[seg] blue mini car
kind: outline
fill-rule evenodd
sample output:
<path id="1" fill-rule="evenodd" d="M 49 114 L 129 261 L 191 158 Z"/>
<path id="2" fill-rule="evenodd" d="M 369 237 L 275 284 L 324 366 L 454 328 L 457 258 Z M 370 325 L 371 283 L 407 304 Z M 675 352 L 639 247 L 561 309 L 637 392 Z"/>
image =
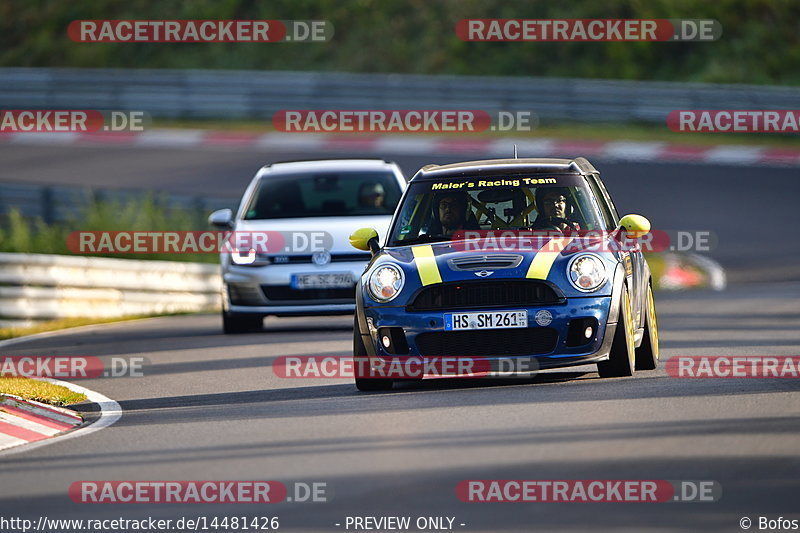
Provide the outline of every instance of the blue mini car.
<path id="1" fill-rule="evenodd" d="M 637 240 L 649 233 L 650 223 L 641 215 L 620 216 L 596 169 L 584 158 L 568 159 L 509 159 L 467 162 L 422 168 L 411 180 L 397 208 L 382 247 L 377 232 L 367 227 L 354 232 L 349 241 L 356 248 L 373 254 L 357 285 L 354 336 L 354 367 L 356 387 L 361 391 L 390 389 L 395 382 L 430 376 L 429 360 L 449 360 L 479 362 L 480 375 L 529 374 L 541 369 L 596 363 L 601 377 L 631 376 L 634 370 L 653 370 L 658 365 L 658 336 L 650 270 Z M 423 373 L 403 372 L 415 360 Z M 384 370 L 397 367 L 395 375 Z"/>

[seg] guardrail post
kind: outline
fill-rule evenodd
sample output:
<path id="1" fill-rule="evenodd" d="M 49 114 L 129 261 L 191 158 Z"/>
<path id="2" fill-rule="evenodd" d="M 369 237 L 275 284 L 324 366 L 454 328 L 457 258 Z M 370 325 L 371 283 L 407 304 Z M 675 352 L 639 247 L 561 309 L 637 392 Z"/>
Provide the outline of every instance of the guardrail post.
<path id="1" fill-rule="evenodd" d="M 53 192 L 51 187 L 43 187 L 41 191 L 41 211 L 44 222 L 51 225 L 55 220 L 55 216 L 53 198 Z"/>

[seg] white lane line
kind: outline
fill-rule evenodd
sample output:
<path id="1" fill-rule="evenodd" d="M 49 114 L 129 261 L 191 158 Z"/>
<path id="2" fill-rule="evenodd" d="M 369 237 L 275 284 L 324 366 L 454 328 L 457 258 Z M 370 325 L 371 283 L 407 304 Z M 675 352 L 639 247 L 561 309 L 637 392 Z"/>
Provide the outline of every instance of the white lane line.
<path id="1" fill-rule="evenodd" d="M 666 145 L 666 143 L 656 142 L 637 142 L 620 141 L 608 143 L 604 148 L 604 157 L 623 160 L 643 161 L 654 160 Z"/>
<path id="2" fill-rule="evenodd" d="M 507 158 L 513 158 L 514 145 L 517 145 L 517 153 L 519 158 L 538 157 L 549 155 L 556 143 L 550 139 L 536 139 L 510 138 L 508 139 L 500 139 L 492 141 L 490 145 L 489 150 L 492 155 L 498 155 Z"/>
<path id="3" fill-rule="evenodd" d="M 711 148 L 706 154 L 705 162 L 710 163 L 737 164 L 754 164 L 761 160 L 764 152 L 764 148 L 745 146 L 719 146 Z"/>
<path id="4" fill-rule="evenodd" d="M 271 132 L 255 137 L 252 143 L 227 142 L 218 140 L 214 137 L 219 132 L 212 130 L 199 130 L 175 131 L 167 129 L 157 129 L 120 139 L 116 146 L 171 148 L 195 147 L 225 149 L 254 148 L 297 151 L 315 150 L 324 152 L 339 151 L 347 147 L 340 146 L 341 139 L 336 134 Z M 623 141 L 602 141 L 593 151 L 596 157 L 607 157 L 619 160 L 671 162 L 690 162 L 698 164 L 727 164 L 749 166 L 800 166 L 800 155 L 791 153 L 777 156 L 763 156 L 770 149 L 759 147 L 738 147 L 726 145 L 709 146 L 707 152 L 700 154 L 682 153 L 680 149 L 683 145 L 676 145 L 677 152 L 668 152 L 673 145 L 651 142 Z M 441 153 L 460 153 L 465 150 L 452 145 L 452 137 L 435 136 L 413 139 L 400 136 L 360 136 L 348 142 L 362 140 L 363 144 L 355 144 L 353 150 L 379 155 L 388 153 L 430 155 Z M 594 144 L 586 140 L 574 140 L 542 139 L 526 141 L 490 138 L 476 138 L 486 143 L 486 147 L 476 149 L 503 156 L 513 152 L 513 143 L 550 143 L 540 145 L 532 144 L 529 149 L 519 148 L 519 156 L 552 156 L 552 150 L 562 143 Z M 18 132 L 0 137 L 0 141 L 16 144 L 59 145 L 76 143 L 96 144 L 91 136 L 82 136 L 77 133 Z M 442 148 L 436 145 L 443 142 Z"/>
<path id="5" fill-rule="evenodd" d="M 53 428 L 18 416 L 15 416 L 0 410 L 0 421 L 40 434 L 49 436 L 53 436 L 65 430 Z"/>
<path id="6" fill-rule="evenodd" d="M 302 150 L 306 149 L 313 150 L 321 148 L 328 137 L 324 134 L 312 133 L 268 133 L 262 135 L 255 140 L 253 146 L 261 148 L 280 149 L 288 149 L 286 150 L 298 149 Z M 206 145 L 214 145 L 215 143 L 207 141 Z"/>
<path id="7" fill-rule="evenodd" d="M 88 400 L 98 404 L 100 409 L 100 417 L 94 422 L 87 426 L 76 429 L 62 435 L 31 443 L 24 442 L 11 448 L 0 451 L 0 457 L 26 452 L 49 444 L 87 435 L 110 426 L 121 418 L 122 412 L 120 405 L 115 401 L 95 391 L 64 381 L 53 379 L 42 379 L 48 382 L 66 387 L 75 392 L 86 394 Z"/>
<path id="8" fill-rule="evenodd" d="M 10 142 L 16 144 L 35 144 L 54 145 L 73 144 L 79 139 L 79 132 L 17 132 L 11 137 Z"/>
<path id="9" fill-rule="evenodd" d="M 17 399 L 12 396 L 6 395 L 0 402 L 0 410 L 4 406 L 26 412 L 39 417 L 45 417 L 53 421 L 72 426 L 82 423 L 82 418 L 74 415 L 67 409 L 59 407 L 29 402 L 21 399 Z M 41 410 L 46 410 L 48 414 L 43 414 Z M 12 412 L 13 415 L 20 416 Z"/>
<path id="10" fill-rule="evenodd" d="M 434 145 L 431 140 L 423 137 L 418 137 L 398 136 L 382 136 L 377 138 L 374 147 L 374 151 L 378 153 L 387 153 L 416 155 L 414 154 L 427 155 L 433 153 L 434 149 Z"/>
<path id="11" fill-rule="evenodd" d="M 0 433 L 0 450 L 26 444 L 29 442 L 3 433 Z"/>
<path id="12" fill-rule="evenodd" d="M 204 130 L 176 130 L 160 129 L 156 130 L 146 131 L 137 136 L 132 142 L 135 146 L 181 147 L 192 146 L 199 145 L 206 133 Z"/>
<path id="13" fill-rule="evenodd" d="M 71 416 L 67 416 L 60 413 L 50 411 L 46 416 L 49 420 L 63 424 L 67 424 L 71 426 L 74 426 L 81 423 L 82 419 Z M 19 410 L 25 411 L 37 416 L 44 416 L 33 407 L 21 405 L 16 406 Z M 0 404 L 0 410 L 2 410 L 2 404 Z"/>

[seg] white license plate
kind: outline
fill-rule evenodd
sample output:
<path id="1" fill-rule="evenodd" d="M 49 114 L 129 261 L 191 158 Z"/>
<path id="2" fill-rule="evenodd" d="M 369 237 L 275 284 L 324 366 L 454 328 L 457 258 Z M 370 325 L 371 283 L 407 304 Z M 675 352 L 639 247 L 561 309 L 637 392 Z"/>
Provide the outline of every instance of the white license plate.
<path id="1" fill-rule="evenodd" d="M 510 311 L 447 313 L 444 315 L 445 321 L 445 330 L 467 330 L 490 329 L 519 328 L 524 328 L 528 327 L 528 320 L 527 311 L 523 310 L 512 310 Z"/>
<path id="2" fill-rule="evenodd" d="M 310 274 L 293 274 L 291 280 L 291 287 L 294 289 L 313 289 L 336 288 L 346 288 L 354 286 L 353 273 L 347 272 L 345 273 L 332 273 Z"/>

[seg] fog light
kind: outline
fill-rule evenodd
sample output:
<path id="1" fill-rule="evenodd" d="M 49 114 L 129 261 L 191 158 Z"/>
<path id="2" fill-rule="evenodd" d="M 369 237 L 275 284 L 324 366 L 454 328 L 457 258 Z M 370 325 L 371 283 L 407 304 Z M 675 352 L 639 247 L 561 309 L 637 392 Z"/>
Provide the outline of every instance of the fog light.
<path id="1" fill-rule="evenodd" d="M 566 346 L 573 347 L 584 346 L 591 342 L 598 330 L 599 324 L 595 317 L 583 317 L 571 319 L 569 323 L 567 337 L 565 341 Z"/>
<path id="2" fill-rule="evenodd" d="M 390 327 L 380 327 L 377 331 L 377 338 L 389 354 L 394 354 L 403 355 L 408 354 L 409 349 L 403 328 L 398 326 L 392 326 Z"/>

